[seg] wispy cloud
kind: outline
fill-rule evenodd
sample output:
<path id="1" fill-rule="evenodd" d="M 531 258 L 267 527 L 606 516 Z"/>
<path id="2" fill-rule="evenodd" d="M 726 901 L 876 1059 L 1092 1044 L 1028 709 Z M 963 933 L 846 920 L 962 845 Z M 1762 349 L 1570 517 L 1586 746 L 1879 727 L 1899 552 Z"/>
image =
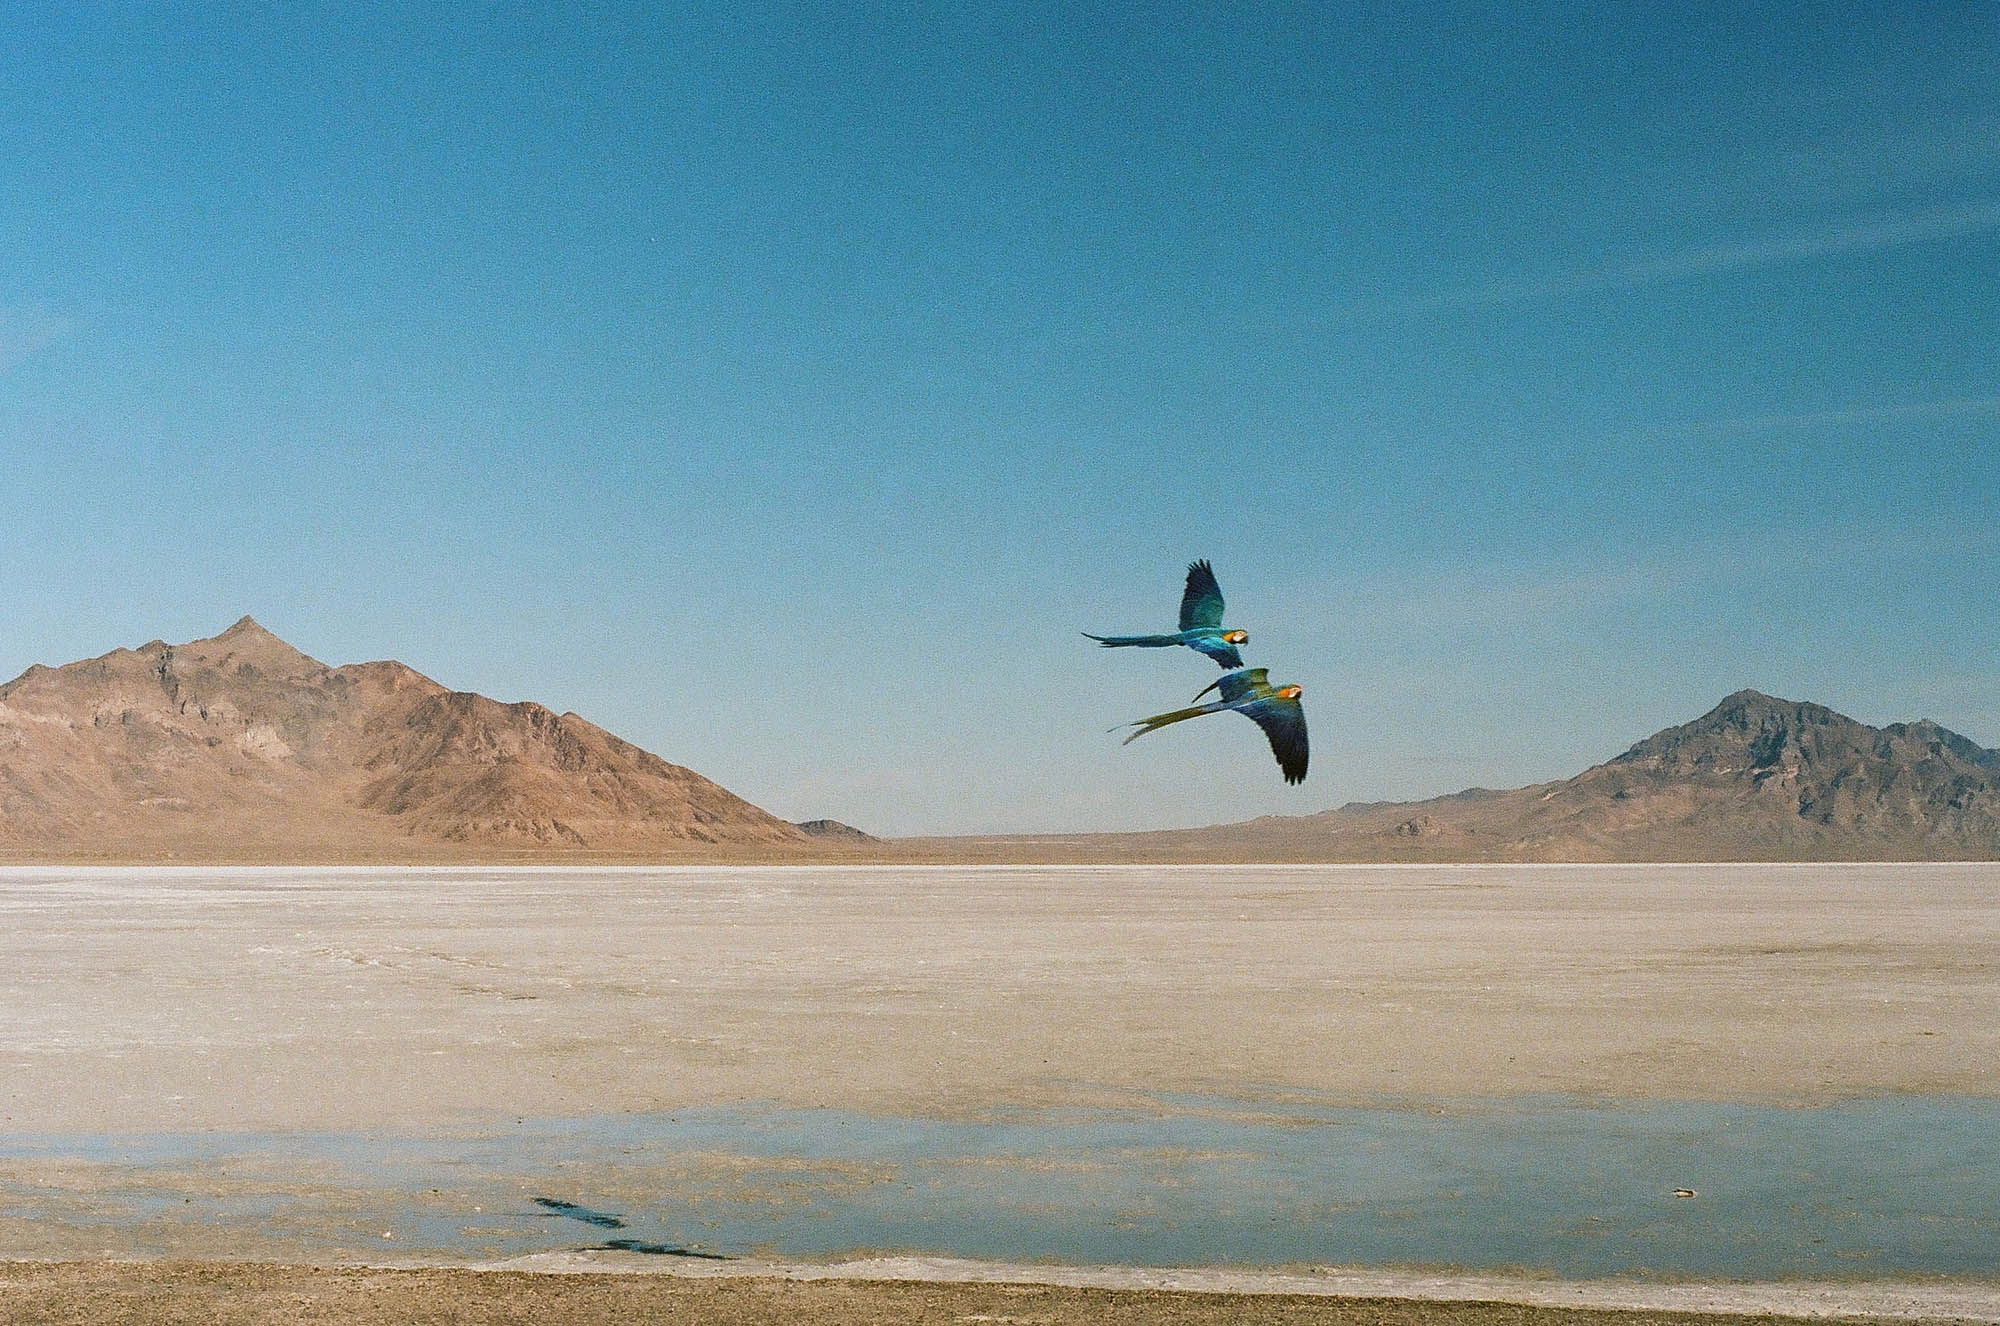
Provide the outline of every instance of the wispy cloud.
<path id="1" fill-rule="evenodd" d="M 1554 564 L 1544 559 L 1485 560 L 1475 565 L 1453 564 L 1403 570 L 1348 582 L 1342 587 L 1350 629 L 1357 619 L 1401 630 L 1412 624 L 1440 624 L 1450 630 L 1598 617 L 1619 605 L 1662 598 L 1688 589 L 1692 583 L 1715 574 L 1713 567 L 1724 554 L 1708 547 L 1698 559 L 1681 550 L 1657 550 L 1613 564 Z"/>
<path id="2" fill-rule="evenodd" d="M 1612 437 L 1610 441 L 1652 440 L 1670 437 L 1695 437 L 1784 432 L 1803 429 L 1844 427 L 1867 424 L 1967 418 L 2000 418 L 2000 395 L 1943 398 L 1895 404 L 1815 411 L 1772 413 L 1695 420 L 1666 424 Z"/>
<path id="3" fill-rule="evenodd" d="M 0 306 L 0 373 L 5 373 L 50 343 L 67 334 L 73 327 L 71 320 L 33 308 Z"/>
<path id="4" fill-rule="evenodd" d="M 1813 542 L 1775 539 L 1760 531 L 1692 533 L 1680 540 L 1656 540 L 1621 557 L 1554 549 L 1542 553 L 1439 562 L 1343 578 L 1339 592 L 1338 621 L 1328 631 L 1403 634 L 1415 626 L 1446 632 L 1502 628 L 1519 639 L 1527 627 L 1566 635 L 1580 622 L 1598 623 L 1645 606 L 1718 595 L 1752 580 L 1812 573 L 1825 566 L 1826 550 Z M 1929 522 L 1922 526 L 1843 531 L 1840 542 L 1841 555 L 1880 567 L 1934 562 L 1947 531 Z M 2000 558 L 2000 531 L 1983 524 L 1948 530 L 1953 557 L 1984 562 Z M 1326 602 L 1302 583 L 1295 597 L 1301 603 Z"/>
<path id="5" fill-rule="evenodd" d="M 1352 314 L 1427 313 L 1526 303 L 1569 295 L 1632 288 L 1849 254 L 1879 251 L 2000 230 L 2000 200 L 1975 205 L 1859 218 L 1837 225 L 1696 248 L 1620 264 L 1468 285 L 1429 294 L 1359 303 L 1345 310 Z"/>

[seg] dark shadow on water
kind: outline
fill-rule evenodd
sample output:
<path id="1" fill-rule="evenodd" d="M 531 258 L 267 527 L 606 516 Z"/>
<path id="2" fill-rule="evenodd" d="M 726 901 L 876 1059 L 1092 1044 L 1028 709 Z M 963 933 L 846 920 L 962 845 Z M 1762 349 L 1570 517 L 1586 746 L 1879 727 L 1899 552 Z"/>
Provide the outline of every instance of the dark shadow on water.
<path id="1" fill-rule="evenodd" d="M 597 1211 L 577 1203 L 544 1196 L 537 1196 L 532 1199 L 536 1204 L 545 1208 L 549 1215 L 570 1218 L 595 1227 L 610 1229 L 618 1229 L 626 1227 L 625 1219 L 617 1215 Z"/>
<path id="2" fill-rule="evenodd" d="M 623 1237 L 584 1247 L 580 1251 L 623 1251 L 652 1256 L 669 1256 L 713 1260 L 734 1260 L 729 1255 L 666 1243 Z M 575 1202 L 544 1196 L 535 1196 L 532 1201 L 545 1209 L 543 1216 L 569 1218 L 598 1228 L 611 1229 L 624 1229 L 627 1222 L 619 1215 L 596 1210 Z"/>
<path id="3" fill-rule="evenodd" d="M 636 1239 L 621 1238 L 590 1246 L 582 1250 L 612 1250 L 659 1256 L 671 1256 L 712 1260 L 734 1260 L 729 1255 L 658 1243 L 651 1243 Z"/>

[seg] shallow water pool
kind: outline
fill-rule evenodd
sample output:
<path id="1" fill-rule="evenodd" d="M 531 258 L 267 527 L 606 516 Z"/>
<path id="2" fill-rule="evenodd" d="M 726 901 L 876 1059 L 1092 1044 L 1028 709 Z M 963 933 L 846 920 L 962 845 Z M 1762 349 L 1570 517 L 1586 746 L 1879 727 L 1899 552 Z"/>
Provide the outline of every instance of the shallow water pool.
<path id="1" fill-rule="evenodd" d="M 1454 1103 L 1425 1109 L 1335 1107 L 1288 1096 L 1263 1099 L 1170 1098 L 1120 1110 L 996 1113 L 969 1121 L 884 1117 L 830 1110 L 736 1109 L 495 1123 L 449 1132 L 0 1137 L 0 1255 L 245 1255 L 483 1259 L 565 1247 L 622 1247 L 637 1252 L 818 1258 L 890 1250 L 995 1260 L 1128 1265 L 1385 1265 L 1524 1270 L 1570 1277 L 1617 1275 L 1736 1279 L 2000 1274 L 2000 1102 L 1953 1098 L 1890 1098 L 1807 1108 L 1544 1099 Z"/>

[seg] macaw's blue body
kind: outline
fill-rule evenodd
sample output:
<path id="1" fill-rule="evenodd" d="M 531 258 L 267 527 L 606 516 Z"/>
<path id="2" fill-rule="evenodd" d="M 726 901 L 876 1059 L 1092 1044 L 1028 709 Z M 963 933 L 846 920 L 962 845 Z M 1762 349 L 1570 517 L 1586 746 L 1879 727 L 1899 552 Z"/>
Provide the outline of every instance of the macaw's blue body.
<path id="1" fill-rule="evenodd" d="M 1224 600 L 1209 562 L 1202 560 L 1189 565 L 1180 615 L 1179 630 L 1168 634 L 1105 637 L 1083 633 L 1105 647 L 1165 647 L 1185 645 L 1207 655 L 1225 669 L 1241 669 L 1244 663 L 1236 647 L 1248 642 L 1247 632 L 1225 628 L 1222 623 Z"/>
<path id="2" fill-rule="evenodd" d="M 1162 727 L 1196 717 L 1233 710 L 1251 718 L 1264 731 L 1287 783 L 1301 783 L 1307 775 L 1309 748 L 1299 686 L 1271 687 L 1265 668 L 1247 668 L 1224 674 L 1194 698 L 1216 689 L 1222 697 L 1216 701 L 1149 717 L 1128 725 L 1138 729 L 1125 738 L 1125 744 Z"/>

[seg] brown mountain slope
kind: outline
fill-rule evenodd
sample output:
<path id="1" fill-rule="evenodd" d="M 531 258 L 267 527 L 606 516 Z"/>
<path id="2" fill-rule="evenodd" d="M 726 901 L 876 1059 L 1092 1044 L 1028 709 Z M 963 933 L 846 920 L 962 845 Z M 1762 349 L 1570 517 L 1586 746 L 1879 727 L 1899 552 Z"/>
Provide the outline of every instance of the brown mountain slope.
<path id="1" fill-rule="evenodd" d="M 450 690 L 396 662 L 330 667 L 302 654 L 246 617 L 217 637 L 172 647 L 158 641 L 58 668 L 35 667 L 0 689 L 0 851 L 17 858 L 66 856 L 321 859 L 573 854 L 608 856 L 680 855 L 730 849 L 786 854 L 812 843 L 805 833 L 694 773 L 620 740 L 575 715 Z"/>
<path id="2" fill-rule="evenodd" d="M 1160 833 L 960 841 L 962 854 L 983 858 L 1107 860 L 1558 861 L 1930 859 L 2000 859 L 2000 755 L 1928 721 L 1874 728 L 1825 708 L 1742 690 L 1693 722 L 1661 732 L 1571 779 L 1504 791 L 1476 789 L 1423 802 L 1352 804 L 1324 813 Z"/>

